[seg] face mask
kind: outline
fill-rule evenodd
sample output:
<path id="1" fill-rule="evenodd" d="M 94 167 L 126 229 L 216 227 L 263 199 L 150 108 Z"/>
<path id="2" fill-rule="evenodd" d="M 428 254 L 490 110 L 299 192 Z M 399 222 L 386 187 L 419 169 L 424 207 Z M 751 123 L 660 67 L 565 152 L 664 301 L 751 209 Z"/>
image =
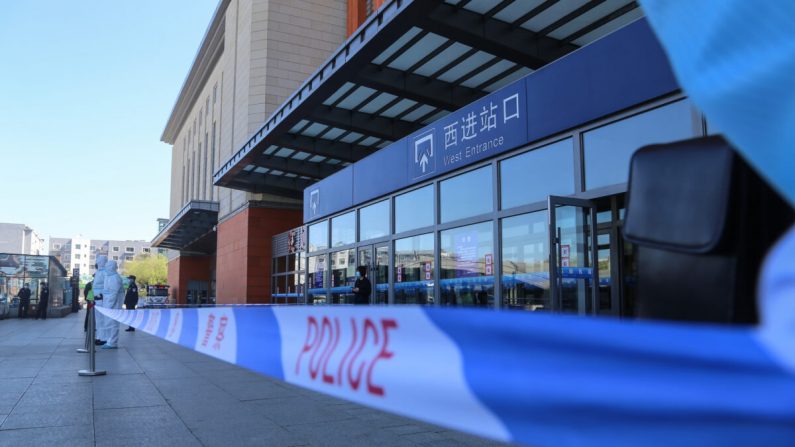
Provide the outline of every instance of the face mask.
<path id="1" fill-rule="evenodd" d="M 357 270 L 357 272 L 355 272 L 355 276 L 357 279 L 360 278 L 360 274 Z"/>

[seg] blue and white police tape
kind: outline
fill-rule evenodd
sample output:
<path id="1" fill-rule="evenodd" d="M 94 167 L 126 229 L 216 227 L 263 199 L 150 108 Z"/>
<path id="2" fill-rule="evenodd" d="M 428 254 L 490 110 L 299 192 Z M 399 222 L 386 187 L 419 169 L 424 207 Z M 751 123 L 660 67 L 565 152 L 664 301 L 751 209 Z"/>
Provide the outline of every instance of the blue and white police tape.
<path id="1" fill-rule="evenodd" d="M 259 307 L 129 310 L 97 309 L 107 316 L 198 352 L 310 389 L 396 413 L 494 439 L 543 446 L 614 446 L 795 445 L 795 374 L 781 365 L 754 330 L 711 326 L 636 322 L 570 316 L 420 307 Z"/>

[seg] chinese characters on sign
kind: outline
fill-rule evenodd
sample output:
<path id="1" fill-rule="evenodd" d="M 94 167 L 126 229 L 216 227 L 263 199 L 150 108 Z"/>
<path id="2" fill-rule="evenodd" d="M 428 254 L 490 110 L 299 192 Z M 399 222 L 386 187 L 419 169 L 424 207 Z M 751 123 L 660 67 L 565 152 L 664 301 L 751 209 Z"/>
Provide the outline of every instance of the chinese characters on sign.
<path id="1" fill-rule="evenodd" d="M 409 138 L 409 181 L 415 181 L 431 174 L 439 174 L 516 147 L 526 142 L 527 134 L 527 124 L 523 111 L 526 106 L 526 96 L 524 83 L 517 82 L 442 118 L 432 127 L 420 131 Z M 440 157 L 440 163 L 435 161 Z"/>

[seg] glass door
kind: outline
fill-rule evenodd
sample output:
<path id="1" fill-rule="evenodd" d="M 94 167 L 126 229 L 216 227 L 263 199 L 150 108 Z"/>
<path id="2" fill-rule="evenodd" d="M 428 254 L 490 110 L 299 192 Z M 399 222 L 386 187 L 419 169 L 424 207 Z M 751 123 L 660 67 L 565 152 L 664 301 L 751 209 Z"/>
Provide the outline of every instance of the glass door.
<path id="1" fill-rule="evenodd" d="M 358 265 L 366 267 L 372 286 L 371 304 L 377 304 L 384 305 L 389 302 L 389 245 L 372 245 L 359 248 Z"/>
<path id="2" fill-rule="evenodd" d="M 554 196 L 548 197 L 549 222 L 550 287 L 553 309 L 557 311 L 584 315 L 595 313 L 599 306 L 599 274 L 597 266 L 596 209 L 592 201 Z"/>

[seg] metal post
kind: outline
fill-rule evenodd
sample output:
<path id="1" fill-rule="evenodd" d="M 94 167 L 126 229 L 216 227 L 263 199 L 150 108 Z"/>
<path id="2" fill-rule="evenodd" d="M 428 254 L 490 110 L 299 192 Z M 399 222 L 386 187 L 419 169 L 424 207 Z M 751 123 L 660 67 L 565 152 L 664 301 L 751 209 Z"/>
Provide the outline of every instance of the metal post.
<path id="1" fill-rule="evenodd" d="M 87 322 L 87 327 L 85 333 L 86 333 L 85 340 L 85 347 L 83 348 L 78 348 L 75 350 L 79 353 L 89 353 L 90 347 L 92 344 L 93 346 L 93 340 L 91 340 L 91 331 L 88 327 L 88 323 Z M 87 308 L 86 312 L 90 315 L 90 311 L 89 311 L 87 306 Z M 90 316 L 88 316 L 86 317 L 90 319 Z"/>
<path id="2" fill-rule="evenodd" d="M 87 307 L 89 321 L 88 324 L 87 340 L 89 357 L 89 369 L 79 370 L 78 373 L 81 376 L 93 376 L 106 375 L 106 370 L 96 370 L 95 363 L 95 346 L 94 342 L 95 338 L 95 312 L 94 307 L 95 305 L 93 301 L 89 301 Z"/>

